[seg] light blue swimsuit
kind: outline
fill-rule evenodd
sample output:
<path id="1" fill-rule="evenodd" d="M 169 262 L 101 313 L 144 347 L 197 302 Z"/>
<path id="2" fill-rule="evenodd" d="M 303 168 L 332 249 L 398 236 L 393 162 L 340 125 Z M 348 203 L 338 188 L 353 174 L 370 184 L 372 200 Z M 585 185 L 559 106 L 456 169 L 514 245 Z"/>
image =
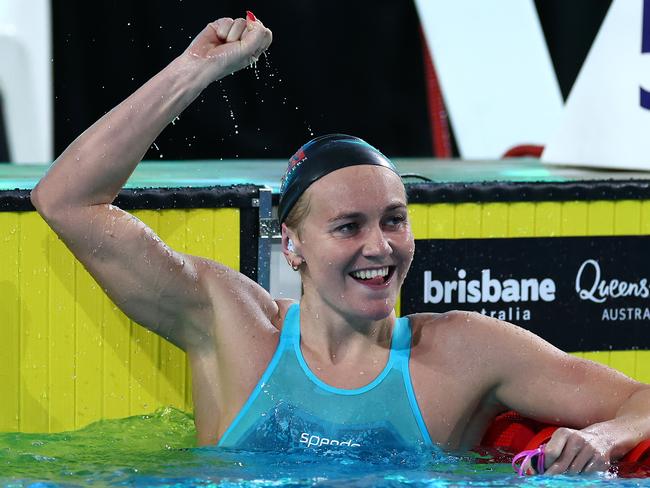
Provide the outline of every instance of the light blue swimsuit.
<path id="1" fill-rule="evenodd" d="M 298 303 L 287 310 L 277 349 L 264 374 L 237 416 L 219 441 L 218 446 L 250 450 L 319 449 L 404 449 L 433 446 L 420 412 L 412 387 L 408 365 L 410 353 L 411 333 L 408 317 L 397 319 L 393 331 L 389 359 L 383 371 L 369 385 L 356 389 L 342 389 L 333 387 L 320 380 L 308 367 L 300 350 L 300 311 Z"/>

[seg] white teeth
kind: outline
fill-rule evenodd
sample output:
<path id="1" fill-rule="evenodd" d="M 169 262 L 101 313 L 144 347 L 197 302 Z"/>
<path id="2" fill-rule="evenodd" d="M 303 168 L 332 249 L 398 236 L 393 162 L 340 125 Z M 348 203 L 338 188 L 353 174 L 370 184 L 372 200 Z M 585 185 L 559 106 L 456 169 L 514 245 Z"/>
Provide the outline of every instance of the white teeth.
<path id="1" fill-rule="evenodd" d="M 384 267 L 379 269 L 365 270 L 356 271 L 352 273 L 353 277 L 361 279 L 371 279 L 380 276 L 384 277 L 388 275 L 389 271 L 389 267 Z"/>

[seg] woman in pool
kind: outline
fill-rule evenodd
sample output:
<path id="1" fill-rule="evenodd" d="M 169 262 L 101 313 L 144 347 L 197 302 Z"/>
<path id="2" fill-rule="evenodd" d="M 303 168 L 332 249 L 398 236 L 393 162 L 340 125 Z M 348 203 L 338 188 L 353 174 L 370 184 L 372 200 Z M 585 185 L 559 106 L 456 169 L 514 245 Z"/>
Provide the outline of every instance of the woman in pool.
<path id="1" fill-rule="evenodd" d="M 34 206 L 119 307 L 134 320 L 187 351 L 191 365 L 198 443 L 250 449 L 314 448 L 369 449 L 437 444 L 452 451 L 476 446 L 490 421 L 499 413 L 509 409 L 542 421 L 571 427 L 558 429 L 546 446 L 547 473 L 601 471 L 650 434 L 650 389 L 608 368 L 567 355 L 522 328 L 473 313 L 418 314 L 397 320 L 393 307 L 414 253 L 414 240 L 409 225 L 404 187 L 391 162 L 373 147 L 354 137 L 331 135 L 309 142 L 294 155 L 284 178 L 280 208 L 282 243 L 287 262 L 301 275 L 304 294 L 299 304 L 275 299 L 250 279 L 216 262 L 179 253 L 166 246 L 140 220 L 110 204 L 158 134 L 212 82 L 252 64 L 271 44 L 271 32 L 251 15 L 246 19 L 223 18 L 209 24 L 177 59 L 82 134 L 62 154 L 31 194 Z"/>

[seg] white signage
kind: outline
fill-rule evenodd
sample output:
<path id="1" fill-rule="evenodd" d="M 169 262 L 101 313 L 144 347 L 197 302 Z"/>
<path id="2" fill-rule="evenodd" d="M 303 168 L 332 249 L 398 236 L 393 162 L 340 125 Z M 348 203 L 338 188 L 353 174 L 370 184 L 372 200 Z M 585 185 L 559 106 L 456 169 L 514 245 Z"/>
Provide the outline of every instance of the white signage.
<path id="1" fill-rule="evenodd" d="M 643 12 L 650 9 L 650 2 L 639 0 L 614 0 L 601 27 L 568 98 L 563 116 L 555 134 L 548 142 L 542 156 L 542 161 L 551 164 L 583 165 L 613 168 L 650 170 L 650 94 L 650 19 L 650 12 Z"/>
<path id="2" fill-rule="evenodd" d="M 440 83 L 442 93 L 461 157 L 465 159 L 499 159 L 509 148 L 524 144 L 544 145 L 560 121 L 563 103 L 562 97 L 533 0 L 416 0 L 416 5 Z"/>

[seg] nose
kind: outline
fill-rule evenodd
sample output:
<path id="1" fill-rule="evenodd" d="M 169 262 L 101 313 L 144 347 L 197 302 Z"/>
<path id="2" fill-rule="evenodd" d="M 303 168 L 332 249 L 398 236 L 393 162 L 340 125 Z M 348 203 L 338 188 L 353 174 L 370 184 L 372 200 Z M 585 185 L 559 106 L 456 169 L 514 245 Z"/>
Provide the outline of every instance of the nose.
<path id="1" fill-rule="evenodd" d="M 384 257 L 392 254 L 392 248 L 385 234 L 380 226 L 373 226 L 366 229 L 365 234 L 365 238 L 363 246 L 363 255 L 366 257 Z"/>

